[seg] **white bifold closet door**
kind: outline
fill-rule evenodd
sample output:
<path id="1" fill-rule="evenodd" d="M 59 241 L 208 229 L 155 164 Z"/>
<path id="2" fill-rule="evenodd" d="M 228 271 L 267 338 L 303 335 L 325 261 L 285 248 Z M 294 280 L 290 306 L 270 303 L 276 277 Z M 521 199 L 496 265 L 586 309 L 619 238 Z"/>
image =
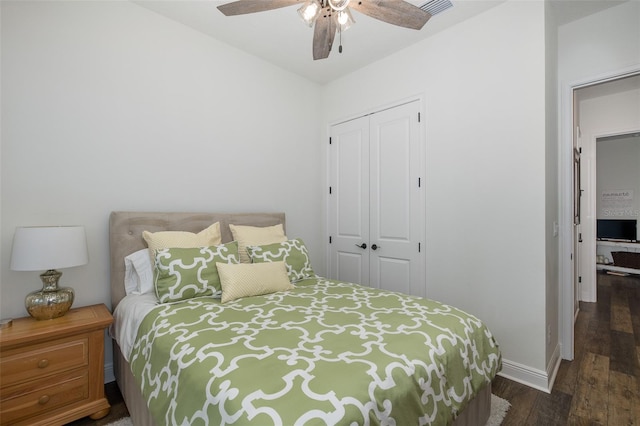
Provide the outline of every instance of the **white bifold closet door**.
<path id="1" fill-rule="evenodd" d="M 330 163 L 329 228 L 330 235 L 329 254 L 329 277 L 336 279 L 421 296 L 425 295 L 425 270 L 424 241 L 425 213 L 424 190 L 424 153 L 420 136 L 419 101 L 415 101 L 331 126 Z"/>

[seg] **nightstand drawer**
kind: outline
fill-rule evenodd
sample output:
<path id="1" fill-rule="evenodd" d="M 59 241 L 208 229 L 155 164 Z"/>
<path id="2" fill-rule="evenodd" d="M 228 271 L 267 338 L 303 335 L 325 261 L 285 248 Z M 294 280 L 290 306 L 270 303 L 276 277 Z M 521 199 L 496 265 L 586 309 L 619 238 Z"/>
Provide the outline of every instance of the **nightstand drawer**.
<path id="1" fill-rule="evenodd" d="M 72 309 L 64 316 L 49 320 L 37 321 L 30 317 L 14 319 L 12 326 L 0 329 L 0 426 L 63 425 L 86 416 L 96 420 L 108 414 L 110 406 L 104 394 L 104 352 L 105 330 L 114 320 L 104 303 Z"/>
<path id="2" fill-rule="evenodd" d="M 88 365 L 88 338 L 84 336 L 75 337 L 56 341 L 55 343 L 33 345 L 15 352 L 4 354 L 0 362 L 0 374 L 3 387 L 24 381 L 38 378 L 83 366 Z"/>
<path id="3" fill-rule="evenodd" d="M 26 418 L 89 398 L 89 389 L 88 370 L 80 369 L 41 380 L 2 389 L 0 398 L 0 417 L 2 424 L 13 424 L 21 419 Z"/>

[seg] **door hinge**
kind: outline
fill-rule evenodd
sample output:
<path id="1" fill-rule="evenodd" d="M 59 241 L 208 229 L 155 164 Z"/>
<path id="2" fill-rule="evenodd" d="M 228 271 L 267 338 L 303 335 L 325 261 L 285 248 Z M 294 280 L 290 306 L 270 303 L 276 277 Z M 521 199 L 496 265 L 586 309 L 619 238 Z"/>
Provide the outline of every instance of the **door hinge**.
<path id="1" fill-rule="evenodd" d="M 582 282 L 582 278 L 580 275 L 578 278 L 578 283 L 581 283 Z"/>
<path id="2" fill-rule="evenodd" d="M 582 234 L 580 233 L 579 232 L 578 242 L 581 243 L 583 242 L 582 238 Z"/>
<path id="3" fill-rule="evenodd" d="M 330 146 L 332 143 L 332 139 L 333 138 L 329 137 L 329 142 Z"/>
<path id="4" fill-rule="evenodd" d="M 422 113 L 418 112 L 418 122 L 421 122 L 421 114 Z"/>
<path id="5" fill-rule="evenodd" d="M 329 244 L 333 243 L 332 242 L 332 236 L 329 236 Z"/>
<path id="6" fill-rule="evenodd" d="M 421 179 L 419 176 L 418 181 L 418 188 L 422 187 L 421 186 Z"/>
<path id="7" fill-rule="evenodd" d="M 420 254 L 421 250 L 421 244 L 419 241 L 418 246 L 418 251 Z"/>
<path id="8" fill-rule="evenodd" d="M 329 194 L 332 194 L 332 188 L 330 185 L 329 190 Z"/>

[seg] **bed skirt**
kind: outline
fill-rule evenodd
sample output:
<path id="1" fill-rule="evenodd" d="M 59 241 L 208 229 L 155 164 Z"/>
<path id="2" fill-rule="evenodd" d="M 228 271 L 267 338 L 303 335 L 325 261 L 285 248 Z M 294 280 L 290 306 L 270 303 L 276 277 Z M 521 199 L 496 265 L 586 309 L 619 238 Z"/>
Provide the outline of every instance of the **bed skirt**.
<path id="1" fill-rule="evenodd" d="M 122 395 L 134 425 L 139 426 L 156 426 L 149 412 L 145 401 L 133 375 L 129 364 L 124 358 L 117 343 L 113 340 L 113 348 L 114 368 L 117 383 Z M 484 426 L 489 418 L 491 409 L 491 385 L 489 382 L 469 404 L 463 412 L 454 421 L 453 426 Z"/>

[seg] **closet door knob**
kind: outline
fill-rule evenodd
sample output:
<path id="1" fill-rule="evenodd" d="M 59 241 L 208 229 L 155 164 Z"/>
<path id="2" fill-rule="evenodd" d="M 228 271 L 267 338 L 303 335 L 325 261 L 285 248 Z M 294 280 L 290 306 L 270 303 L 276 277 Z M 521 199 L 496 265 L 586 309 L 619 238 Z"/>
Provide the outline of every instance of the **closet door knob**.
<path id="1" fill-rule="evenodd" d="M 374 243 L 371 247 L 372 250 L 376 250 L 381 247 L 375 244 Z"/>
<path id="2" fill-rule="evenodd" d="M 367 247 L 366 243 L 363 243 L 359 245 L 358 244 L 354 244 L 358 247 L 364 249 L 368 248 Z"/>

